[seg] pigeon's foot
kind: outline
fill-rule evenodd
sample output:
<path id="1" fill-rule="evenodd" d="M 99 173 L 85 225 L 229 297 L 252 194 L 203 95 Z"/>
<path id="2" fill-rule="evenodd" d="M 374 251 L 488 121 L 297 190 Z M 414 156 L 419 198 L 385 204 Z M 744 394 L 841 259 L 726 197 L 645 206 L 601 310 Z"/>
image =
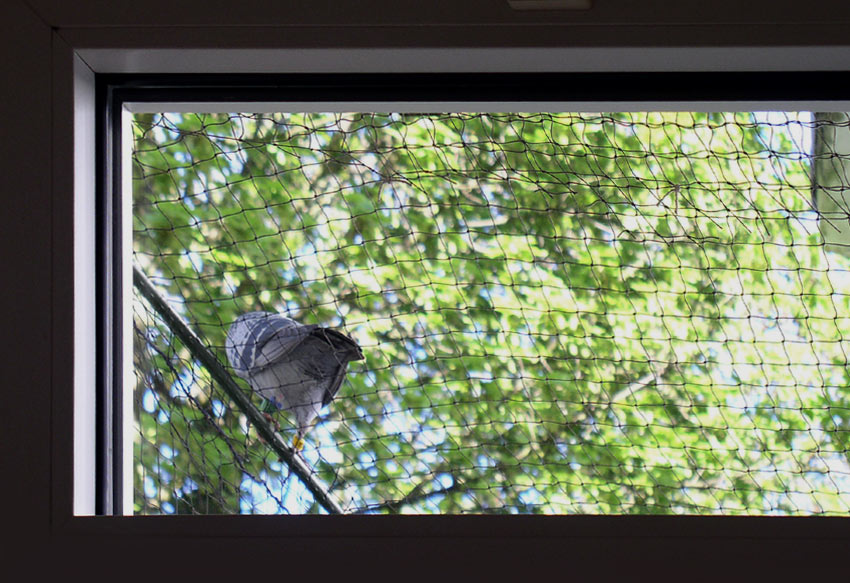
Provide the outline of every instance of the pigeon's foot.
<path id="1" fill-rule="evenodd" d="M 292 445 L 295 450 L 299 452 L 303 450 L 305 443 L 301 435 L 296 434 L 293 439 Z"/>
<path id="2" fill-rule="evenodd" d="M 263 413 L 264 418 L 271 424 L 272 424 L 277 432 L 281 431 L 280 430 L 280 425 L 277 419 L 273 417 L 270 413 Z"/>

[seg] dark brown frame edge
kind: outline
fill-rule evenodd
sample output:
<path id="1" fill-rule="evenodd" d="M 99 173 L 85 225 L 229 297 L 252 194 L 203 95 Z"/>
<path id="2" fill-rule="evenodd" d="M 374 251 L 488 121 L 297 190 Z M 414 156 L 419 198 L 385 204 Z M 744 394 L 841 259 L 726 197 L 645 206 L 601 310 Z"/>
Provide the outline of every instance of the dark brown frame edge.
<path id="1" fill-rule="evenodd" d="M 56 31 L 60 23 L 45 22 L 18 0 L 1 4 L 5 22 L 12 23 L 3 42 L 2 74 L 13 81 L 3 89 L 7 113 L 3 120 L 3 131 L 21 138 L 0 159 L 4 173 L 4 194 L 20 197 L 1 217 L 5 269 L 17 277 L 3 286 L 4 325 L 17 333 L 4 346 L 7 391 L 2 416 L 4 462 L 14 469 L 14 477 L 4 480 L 3 526 L 12 540 L 4 549 L 13 565 L 17 559 L 32 573 L 45 569 L 90 575 L 150 575 L 162 578 L 188 573 L 197 576 L 306 576 L 323 581 L 329 575 L 380 578 L 418 578 L 425 575 L 534 576 L 544 573 L 571 579 L 588 572 L 603 581 L 615 573 L 638 580 L 702 580 L 713 574 L 739 580 L 742 566 L 763 581 L 798 570 L 816 578 L 832 572 L 845 574 L 850 531 L 847 518 L 769 517 L 574 516 L 570 517 L 463 516 L 441 517 L 71 517 L 71 448 L 73 395 L 68 390 L 73 369 L 68 353 L 72 337 L 73 251 L 73 202 L 66 197 L 68 177 L 73 175 L 73 76 L 69 66 L 76 48 L 92 32 L 78 27 Z M 758 26 L 759 34 L 751 37 L 751 27 L 722 28 L 706 24 L 702 42 L 766 44 L 778 38 L 787 45 L 799 26 Z M 807 25 L 806 44 L 846 44 L 848 25 L 837 21 L 824 25 Z M 145 29 L 100 28 L 106 47 L 124 42 L 144 48 L 153 41 Z M 209 43 L 208 31 L 177 27 L 154 31 L 176 46 Z M 270 28 L 258 36 L 229 29 L 223 32 L 233 42 L 260 45 L 282 38 Z M 598 37 L 605 27 L 588 36 L 587 44 L 605 44 L 613 35 Z M 631 33 L 622 43 L 650 44 L 643 33 Z M 676 35 L 685 42 L 692 36 L 684 27 Z M 313 37 L 308 29 L 295 31 L 300 38 Z M 422 30 L 419 39 L 437 37 Z M 661 33 L 660 44 L 673 38 Z"/>
<path id="2" fill-rule="evenodd" d="M 767 573 L 776 568 L 786 571 L 789 559 L 820 556 L 822 569 L 824 552 L 838 558 L 850 544 L 850 518 L 836 517 L 731 516 L 554 516 L 466 515 L 456 516 L 244 516 L 71 517 L 60 530 L 61 536 L 121 546 L 122 541 L 170 540 L 174 544 L 248 545 L 254 549 L 277 544 L 298 547 L 298 554 L 314 565 L 330 547 L 340 564 L 390 552 L 382 561 L 429 561 L 424 557 L 463 557 L 485 574 L 489 568 L 506 562 L 520 568 L 510 557 L 537 557 L 535 565 L 525 565 L 533 571 L 541 567 L 604 568 L 623 573 L 683 568 L 682 573 L 728 568 L 727 560 L 741 560 Z M 257 101 L 281 99 L 318 100 L 423 99 L 454 101 L 482 99 L 597 100 L 615 101 L 656 100 L 837 100 L 846 96 L 848 72 L 802 72 L 794 73 L 645 73 L 625 74 L 433 75 L 149 76 L 102 76 L 100 81 L 111 86 L 118 101 L 218 100 Z M 633 90 L 612 95 L 613 90 L 631 85 Z M 575 87 L 593 87 L 591 91 L 576 92 Z M 107 139 L 103 148 L 107 153 L 113 140 Z M 101 185 L 117 184 L 107 178 Z"/>

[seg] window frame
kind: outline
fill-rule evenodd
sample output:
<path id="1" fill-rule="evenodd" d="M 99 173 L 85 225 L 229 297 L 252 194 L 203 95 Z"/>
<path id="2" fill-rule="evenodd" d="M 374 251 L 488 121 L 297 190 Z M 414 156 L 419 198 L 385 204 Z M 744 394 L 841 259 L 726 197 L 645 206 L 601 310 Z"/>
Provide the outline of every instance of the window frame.
<path id="1" fill-rule="evenodd" d="M 223 75 L 96 75 L 100 129 L 97 136 L 100 176 L 97 198 L 102 220 L 98 226 L 98 253 L 99 372 L 98 415 L 99 419 L 97 513 L 103 515 L 132 514 L 132 485 L 122 485 L 131 475 L 132 448 L 125 441 L 130 437 L 125 427 L 132 415 L 124 408 L 125 388 L 133 373 L 121 363 L 131 359 L 122 345 L 128 343 L 124 329 L 132 292 L 127 275 L 131 244 L 127 232 L 131 210 L 128 202 L 129 174 L 125 168 L 130 146 L 126 130 L 128 111 L 152 111 L 161 107 L 168 111 L 264 111 L 270 107 L 283 107 L 287 110 L 372 111 L 599 111 L 612 106 L 619 110 L 745 110 L 778 109 L 777 103 L 796 106 L 790 109 L 810 110 L 820 105 L 850 107 L 850 103 L 840 101 L 846 95 L 838 88 L 850 81 L 850 75 L 841 72 L 795 73 L 642 73 L 614 72 L 606 73 L 353 74 Z"/>
<path id="2" fill-rule="evenodd" d="M 615 556 L 630 570 L 657 567 L 661 561 L 670 568 L 709 564 L 720 556 L 747 553 L 763 562 L 762 573 L 781 569 L 782 559 L 804 551 L 835 552 L 838 557 L 850 539 L 850 517 L 686 516 L 342 516 L 187 516 L 161 517 L 86 516 L 90 503 L 74 502 L 84 484 L 73 449 L 86 432 L 81 411 L 62 418 L 61 412 L 98 402 L 99 425 L 121 405 L 104 399 L 109 379 L 119 383 L 121 367 L 114 364 L 120 349 L 106 340 L 96 366 L 100 380 L 97 394 L 77 386 L 76 395 L 53 391 L 52 531 L 59 540 L 112 540 L 115 545 L 139 540 L 152 541 L 167 535 L 200 544 L 229 541 L 238 545 L 260 543 L 262 548 L 297 542 L 308 557 L 322 557 L 329 543 L 338 548 L 339 556 L 354 559 L 360 554 L 395 548 L 391 563 L 415 556 L 457 557 L 477 564 L 500 556 L 528 557 L 541 552 L 541 564 L 556 566 L 567 556 L 581 558 L 584 567 L 608 563 Z M 70 169 L 75 178 L 72 200 L 85 202 L 75 213 L 77 232 L 93 230 L 107 251 L 96 257 L 83 248 L 91 236 L 59 252 L 73 267 L 61 261 L 54 269 L 54 277 L 94 267 L 101 282 L 109 279 L 109 256 L 121 252 L 106 226 L 116 222 L 116 212 L 108 194 L 93 200 L 92 185 L 102 191 L 120 189 L 120 177 L 104 172 L 96 157 L 115 155 L 120 142 L 92 138 L 85 128 L 94 118 L 102 129 L 121 117 L 104 109 L 108 90 L 124 83 L 123 101 L 140 101 L 140 91 L 150 91 L 148 99 L 176 96 L 165 86 L 190 76 L 142 76 L 93 72 L 69 45 L 57 48 L 60 65 L 54 65 L 54 109 L 77 114 L 53 121 L 60 136 L 54 148 L 54 177 Z M 816 71 L 732 74 L 748 89 L 730 99 L 718 82 L 730 73 L 669 72 L 625 73 L 618 78 L 607 73 L 590 73 L 583 79 L 610 80 L 584 95 L 588 102 L 599 98 L 598 89 L 617 90 L 626 79 L 665 79 L 673 94 L 645 93 L 639 101 L 668 103 L 693 98 L 695 88 L 712 92 L 714 102 L 775 102 L 777 85 L 785 89 L 787 101 L 848 101 L 839 88 L 850 73 Z M 110 286 L 100 289 L 98 297 L 77 298 L 76 315 L 84 304 L 99 310 L 110 304 L 114 313 L 120 293 Z M 102 470 L 111 464 L 101 455 L 110 445 L 119 451 L 121 446 L 102 433 L 99 458 Z M 54 326 L 64 335 L 84 324 L 79 317 L 73 322 L 61 318 Z M 557 87 L 577 78 L 574 73 L 543 74 Z M 528 101 L 524 82 L 510 85 L 519 101 Z M 73 241 L 74 229 L 59 227 L 57 241 Z M 98 220 L 81 226 L 80 217 L 94 208 Z M 195 83 L 219 83 L 227 77 L 194 77 Z M 97 503 L 103 510 L 115 495 L 107 495 Z M 59 371 L 75 368 L 55 357 Z M 551 93 L 539 93 L 539 101 L 551 101 Z M 68 199 L 53 212 L 68 211 Z M 100 338 L 109 338 L 107 326 L 100 331 Z M 67 185 L 54 185 L 54 190 L 67 191 Z M 488 96 L 474 92 L 466 98 Z"/>

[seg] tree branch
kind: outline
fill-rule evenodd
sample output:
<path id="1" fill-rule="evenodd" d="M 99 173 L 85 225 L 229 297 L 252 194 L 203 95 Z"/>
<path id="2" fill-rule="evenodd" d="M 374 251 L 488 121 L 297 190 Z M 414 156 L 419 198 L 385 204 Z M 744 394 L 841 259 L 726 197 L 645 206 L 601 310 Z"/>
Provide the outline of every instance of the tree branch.
<path id="1" fill-rule="evenodd" d="M 455 478 L 453 484 L 447 487 L 426 492 L 422 491 L 427 483 L 429 483 L 433 480 L 427 480 L 418 484 L 405 496 L 397 500 L 392 500 L 381 503 L 356 510 L 352 514 L 360 514 L 377 511 L 385 510 L 395 514 L 400 508 L 420 502 L 436 496 L 448 494 L 459 489 L 462 484 Z"/>
<path id="2" fill-rule="evenodd" d="M 134 285 L 174 332 L 196 359 L 201 362 L 256 428 L 263 438 L 313 495 L 321 506 L 331 514 L 343 514 L 343 509 L 315 479 L 313 470 L 284 442 L 282 438 L 243 392 L 220 362 L 204 345 L 199 338 L 156 290 L 151 282 L 138 267 L 133 265 Z"/>

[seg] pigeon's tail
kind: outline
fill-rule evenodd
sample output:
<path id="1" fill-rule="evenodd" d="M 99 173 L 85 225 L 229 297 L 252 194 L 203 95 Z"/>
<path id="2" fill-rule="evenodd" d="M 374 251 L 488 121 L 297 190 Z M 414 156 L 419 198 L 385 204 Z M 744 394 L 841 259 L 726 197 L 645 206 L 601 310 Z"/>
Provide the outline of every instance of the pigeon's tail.
<path id="1" fill-rule="evenodd" d="M 364 357 L 362 351 L 357 343 L 347 336 L 333 329 L 327 328 L 318 328 L 312 331 L 312 336 L 316 337 L 326 342 L 331 348 L 334 357 L 342 364 L 351 361 L 362 360 Z"/>
<path id="2" fill-rule="evenodd" d="M 347 366 L 350 361 L 362 360 L 364 356 L 359 346 L 354 340 L 335 330 L 326 328 L 317 328 L 311 332 L 311 336 L 325 346 L 321 351 L 325 361 L 321 366 L 330 367 L 327 372 L 331 378 L 323 397 L 322 406 L 329 404 L 339 389 L 346 372 Z"/>

